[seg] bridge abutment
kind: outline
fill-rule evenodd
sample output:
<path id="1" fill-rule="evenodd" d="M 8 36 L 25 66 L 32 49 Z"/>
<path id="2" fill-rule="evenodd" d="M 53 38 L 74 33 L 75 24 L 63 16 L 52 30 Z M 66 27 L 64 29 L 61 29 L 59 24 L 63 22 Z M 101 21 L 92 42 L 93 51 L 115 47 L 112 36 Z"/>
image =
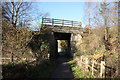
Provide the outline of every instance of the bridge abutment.
<path id="1" fill-rule="evenodd" d="M 58 57 L 58 51 L 57 53 L 58 49 L 57 40 L 67 40 L 68 41 L 67 46 L 68 44 L 68 55 L 71 56 L 71 54 L 72 54 L 77 51 L 77 50 L 79 47 L 80 43 L 82 43 L 82 39 L 81 41 L 82 37 L 82 29 L 79 27 L 68 27 L 54 26 L 55 27 L 51 26 L 46 26 L 42 27 L 42 32 L 44 33 L 45 32 L 46 33 L 45 38 L 47 38 L 48 41 L 50 46 L 50 59 L 56 59 L 57 55 Z"/>

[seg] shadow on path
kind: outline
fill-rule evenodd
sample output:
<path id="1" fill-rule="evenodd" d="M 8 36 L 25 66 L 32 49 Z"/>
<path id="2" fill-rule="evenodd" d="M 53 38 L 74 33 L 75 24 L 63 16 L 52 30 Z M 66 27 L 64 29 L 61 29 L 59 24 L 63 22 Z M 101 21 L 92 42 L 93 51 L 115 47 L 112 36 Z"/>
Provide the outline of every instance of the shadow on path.
<path id="1" fill-rule="evenodd" d="M 64 56 L 59 56 L 59 58 L 57 60 L 57 64 L 56 68 L 53 73 L 52 72 L 51 78 L 74 78 L 73 74 L 72 73 L 72 69 L 71 71 L 70 65 L 67 61 L 67 58 Z"/>

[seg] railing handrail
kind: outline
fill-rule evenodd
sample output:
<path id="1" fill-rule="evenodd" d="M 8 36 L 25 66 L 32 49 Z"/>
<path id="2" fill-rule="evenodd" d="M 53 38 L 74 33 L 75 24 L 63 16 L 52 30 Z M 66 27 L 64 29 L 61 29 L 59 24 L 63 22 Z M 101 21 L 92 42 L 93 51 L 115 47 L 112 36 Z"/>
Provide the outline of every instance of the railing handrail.
<path id="1" fill-rule="evenodd" d="M 51 24 L 53 26 L 57 25 L 62 26 L 69 26 L 67 25 L 74 27 L 75 26 L 79 27 L 77 26 L 81 27 L 82 23 L 78 21 L 67 20 L 61 19 L 47 18 L 43 18 L 42 16 L 42 22 L 43 26 L 45 24 Z"/>

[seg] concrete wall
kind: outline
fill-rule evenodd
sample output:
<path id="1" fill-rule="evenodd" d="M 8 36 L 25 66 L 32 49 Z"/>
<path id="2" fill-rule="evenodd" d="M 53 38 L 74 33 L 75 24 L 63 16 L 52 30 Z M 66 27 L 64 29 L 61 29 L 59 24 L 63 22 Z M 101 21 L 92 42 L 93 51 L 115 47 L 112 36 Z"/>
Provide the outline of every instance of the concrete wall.
<path id="1" fill-rule="evenodd" d="M 70 49 L 73 54 L 79 47 L 79 46 L 82 42 L 81 38 L 82 40 L 82 28 L 78 27 L 63 27 L 57 26 L 51 27 L 53 26 L 49 27 L 51 26 L 44 26 L 43 28 L 42 26 L 42 31 L 46 33 L 45 37 L 47 38 L 49 43 L 50 43 L 51 51 L 50 50 L 51 56 L 51 58 L 55 57 L 56 51 L 56 45 L 57 45 L 54 34 L 55 32 L 60 33 L 70 33 L 71 35 L 69 42 L 70 40 L 70 45 L 69 49 L 70 47 L 69 51 Z"/>
<path id="2" fill-rule="evenodd" d="M 79 47 L 82 42 L 82 35 L 79 33 L 73 33 L 75 34 L 71 34 L 71 49 L 72 53 L 76 52 L 77 51 Z"/>

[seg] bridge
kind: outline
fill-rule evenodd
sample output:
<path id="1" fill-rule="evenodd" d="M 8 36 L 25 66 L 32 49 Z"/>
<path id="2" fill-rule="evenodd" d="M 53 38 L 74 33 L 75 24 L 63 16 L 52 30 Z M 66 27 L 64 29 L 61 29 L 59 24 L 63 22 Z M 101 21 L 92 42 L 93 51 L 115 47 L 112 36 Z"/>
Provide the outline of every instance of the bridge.
<path id="1" fill-rule="evenodd" d="M 82 23 L 78 21 L 74 21 L 61 19 L 57 19 L 51 18 L 53 19 L 49 18 L 43 18 L 42 16 L 42 24 L 46 25 L 55 26 L 61 26 L 65 27 L 63 26 L 76 27 L 81 27 Z"/>
<path id="2" fill-rule="evenodd" d="M 57 40 L 67 40 L 68 49 L 68 53 L 67 53 L 70 57 L 72 52 L 73 53 L 77 50 L 79 46 L 82 41 L 81 39 L 82 39 L 83 30 L 82 25 L 82 23 L 78 21 L 74 21 L 61 19 L 56 19 L 46 18 L 42 18 L 42 24 L 41 31 L 45 33 L 45 37 L 47 40 L 49 42 L 51 51 L 50 50 L 51 54 L 50 52 L 50 58 L 53 58 L 57 56 L 58 54 L 58 45 L 57 47 L 58 43 Z"/>

